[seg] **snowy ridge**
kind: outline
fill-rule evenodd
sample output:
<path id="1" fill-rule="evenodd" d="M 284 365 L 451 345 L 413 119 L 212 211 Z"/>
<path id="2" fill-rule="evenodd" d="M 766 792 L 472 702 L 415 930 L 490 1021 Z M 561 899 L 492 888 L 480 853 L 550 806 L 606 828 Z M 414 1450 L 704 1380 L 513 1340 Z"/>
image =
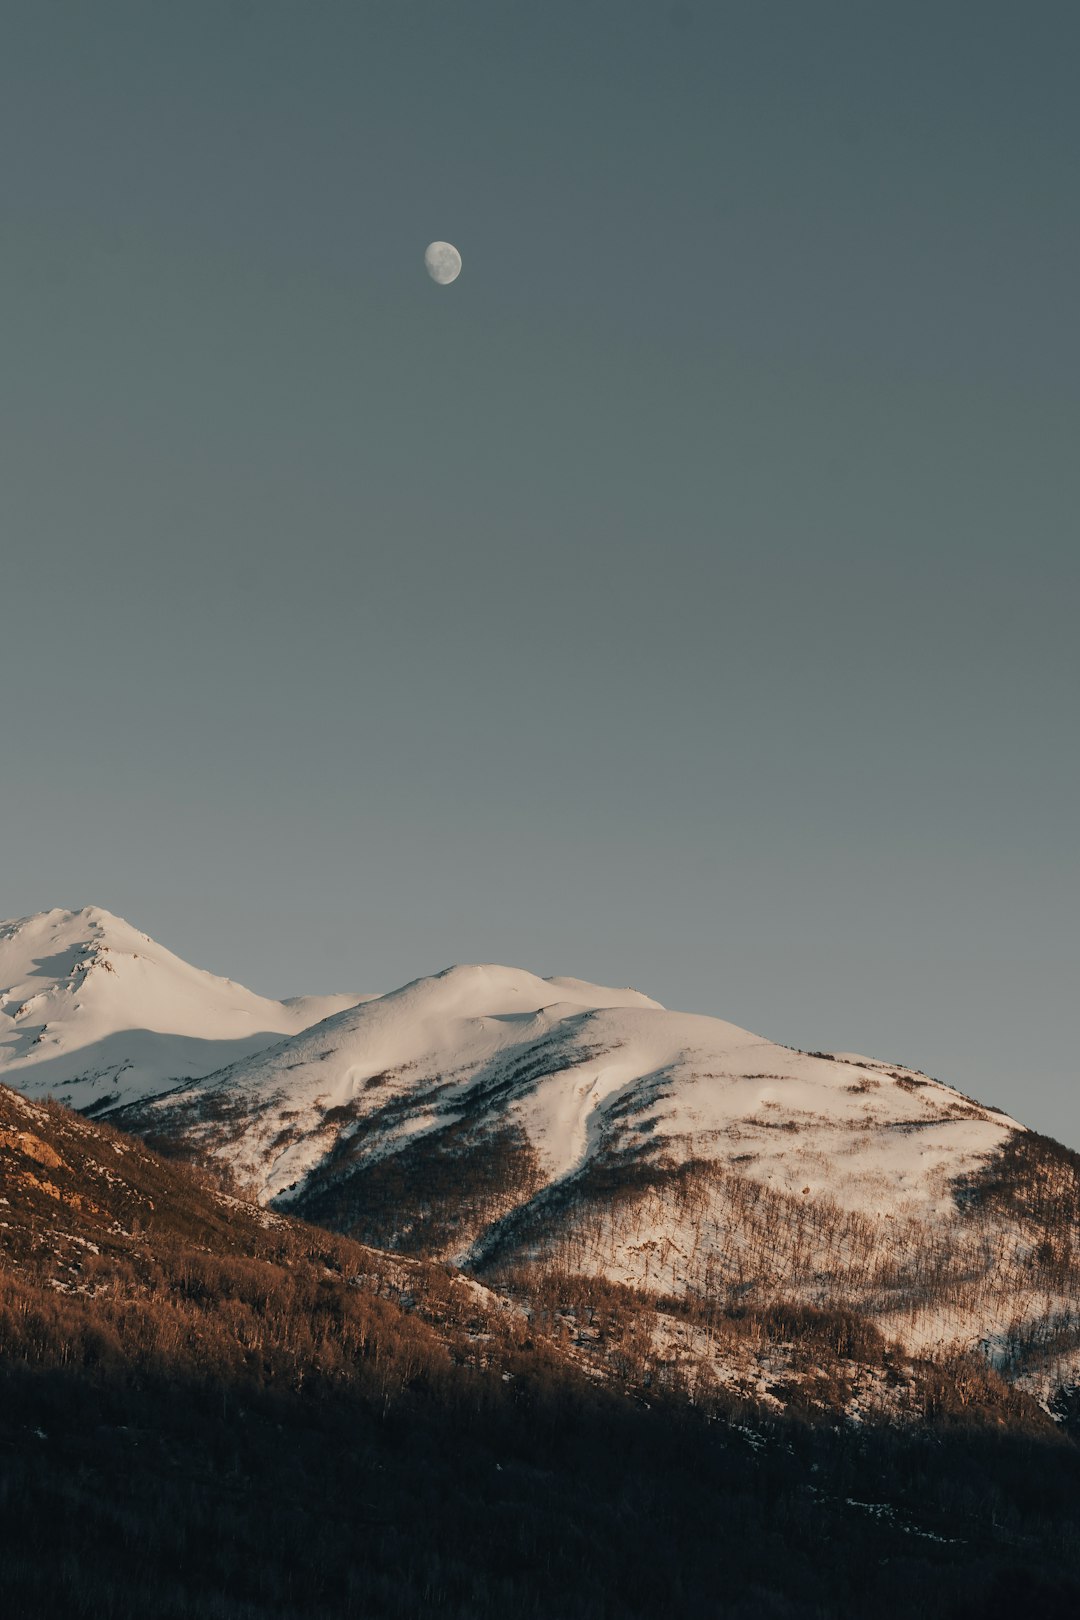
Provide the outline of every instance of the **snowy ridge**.
<path id="1" fill-rule="evenodd" d="M 928 1215 L 949 1209 L 953 1179 L 983 1163 L 1019 1125 L 927 1077 L 864 1059 L 842 1059 L 793 1051 L 718 1019 L 668 1011 L 644 995 L 488 965 L 456 967 L 340 1013 L 304 1034 L 154 1101 L 141 1117 L 149 1129 L 182 1132 L 225 1159 L 264 1202 L 301 1197 L 350 1140 L 349 1173 L 466 1120 L 474 1131 L 511 1131 L 527 1143 L 544 1186 L 566 1181 L 594 1160 L 639 1163 L 709 1160 L 737 1164 L 741 1173 L 801 1196 L 826 1194 L 846 1207 Z"/>
<path id="2" fill-rule="evenodd" d="M 179 1080 L 210 1072 L 239 1057 L 245 1057 L 360 999 L 352 995 L 300 997 L 286 1003 L 263 998 L 240 985 L 191 966 L 119 918 L 96 906 L 74 911 L 55 910 L 0 924 L 0 1078 L 31 1096 L 51 1095 L 79 1109 L 99 1109 L 138 1099 Z"/>

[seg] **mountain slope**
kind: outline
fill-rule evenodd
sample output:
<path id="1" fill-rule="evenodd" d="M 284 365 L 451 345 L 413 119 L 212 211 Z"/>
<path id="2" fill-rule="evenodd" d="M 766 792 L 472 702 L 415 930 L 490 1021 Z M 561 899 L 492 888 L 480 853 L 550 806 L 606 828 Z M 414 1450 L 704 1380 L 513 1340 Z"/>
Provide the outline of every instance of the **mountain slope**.
<path id="1" fill-rule="evenodd" d="M 720 1340 L 733 1379 L 713 1383 L 685 1360 L 692 1319 L 664 1316 L 678 1350 L 656 1350 L 659 1316 L 636 1294 L 595 1283 L 527 1301 L 495 1294 L 445 1266 L 387 1255 L 243 1202 L 111 1127 L 0 1088 L 0 1554 L 10 1612 L 82 1620 L 299 1620 L 299 1616 L 542 1620 L 696 1620 L 705 1612 L 730 1619 L 855 1620 L 870 1611 L 886 1620 L 958 1620 L 1023 1611 L 1070 1618 L 1080 1597 L 1080 1453 L 1070 1430 L 971 1361 L 911 1363 L 857 1320 L 791 1310 L 731 1317 Z"/>
<path id="2" fill-rule="evenodd" d="M 80 1109 L 105 1110 L 156 1091 L 183 1078 L 209 1073 L 240 1057 L 246 1057 L 361 999 L 351 995 L 305 997 L 278 1003 L 188 964 L 119 918 L 98 907 L 72 911 L 55 910 L 0 924 L 0 1078 L 32 1096 L 51 1095 Z"/>

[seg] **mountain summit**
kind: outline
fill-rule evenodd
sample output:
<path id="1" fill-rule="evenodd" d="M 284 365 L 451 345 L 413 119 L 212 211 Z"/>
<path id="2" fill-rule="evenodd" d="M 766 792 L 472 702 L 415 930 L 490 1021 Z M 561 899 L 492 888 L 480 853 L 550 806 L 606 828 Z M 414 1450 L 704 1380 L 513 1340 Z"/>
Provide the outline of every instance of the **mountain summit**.
<path id="1" fill-rule="evenodd" d="M 360 999 L 351 995 L 301 997 L 285 1003 L 264 998 L 234 982 L 195 968 L 107 910 L 92 906 L 73 911 L 56 909 L 0 924 L 0 1078 L 30 1096 L 52 1096 L 79 1109 L 98 1112 L 145 1096 L 181 1079 L 207 1074 L 238 1058 L 249 1056 Z"/>

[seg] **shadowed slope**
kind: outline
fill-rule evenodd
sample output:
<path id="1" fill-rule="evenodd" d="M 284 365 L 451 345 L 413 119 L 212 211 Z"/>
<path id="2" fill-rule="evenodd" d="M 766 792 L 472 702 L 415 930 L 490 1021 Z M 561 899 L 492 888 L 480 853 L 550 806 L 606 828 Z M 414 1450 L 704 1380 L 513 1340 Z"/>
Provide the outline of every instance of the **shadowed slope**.
<path id="1" fill-rule="evenodd" d="M 542 1620 L 698 1620 L 702 1612 L 738 1620 L 769 1614 L 792 1620 L 920 1615 L 942 1620 L 992 1613 L 999 1596 L 1022 1590 L 1042 1615 L 1071 1614 L 1078 1598 L 1080 1465 L 1074 1445 L 1034 1406 L 970 1364 L 920 1366 L 893 1355 L 864 1321 L 791 1310 L 707 1325 L 655 1299 L 584 1279 L 500 1297 L 441 1266 L 388 1256 L 237 1200 L 116 1131 L 0 1088 L 0 1540 L 6 1599 L 14 1612 L 84 1620 L 296 1620 L 300 1616 Z M 708 1333 L 733 1359 L 750 1348 L 788 1370 L 756 1399 L 690 1377 L 687 1335 Z M 911 1404 L 834 1428 L 842 1386 L 868 1380 L 911 1393 Z M 776 1392 L 786 1380 L 799 1421 L 784 1420 Z M 657 1354 L 660 1333 L 681 1336 L 682 1352 Z"/>

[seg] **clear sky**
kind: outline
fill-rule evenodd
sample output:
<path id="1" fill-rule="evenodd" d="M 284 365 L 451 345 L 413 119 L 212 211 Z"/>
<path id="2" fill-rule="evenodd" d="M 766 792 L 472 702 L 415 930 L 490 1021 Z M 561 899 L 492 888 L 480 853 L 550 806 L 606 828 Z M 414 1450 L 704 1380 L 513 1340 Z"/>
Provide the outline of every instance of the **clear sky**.
<path id="1" fill-rule="evenodd" d="M 920 1066 L 1080 1146 L 1077 1058 L 1080 399 L 1080 5 L 1067 3 L 552 0 L 322 0 L 316 4 L 7 0 L 0 36 L 0 916 L 93 902 L 120 913 L 180 953 L 269 993 L 391 986 L 454 961 L 482 959 L 639 987 L 675 1007 L 719 1014 L 790 1044 L 858 1050 Z M 423 248 L 436 237 L 458 245 L 465 270 L 449 288 L 424 275 Z"/>

